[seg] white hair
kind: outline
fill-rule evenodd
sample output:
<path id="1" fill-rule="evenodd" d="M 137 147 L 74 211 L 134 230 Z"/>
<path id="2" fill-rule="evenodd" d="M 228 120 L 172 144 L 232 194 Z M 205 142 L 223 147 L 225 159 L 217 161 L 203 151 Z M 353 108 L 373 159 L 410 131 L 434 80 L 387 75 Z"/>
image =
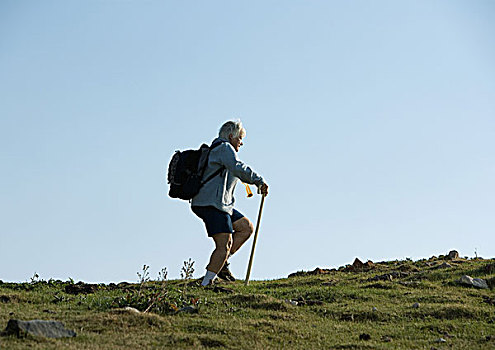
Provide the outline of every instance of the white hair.
<path id="1" fill-rule="evenodd" d="M 228 121 L 224 123 L 221 127 L 219 131 L 219 137 L 226 139 L 228 139 L 231 134 L 234 138 L 239 136 L 243 138 L 246 134 L 246 132 L 242 125 L 242 122 L 239 120 L 236 121 Z"/>

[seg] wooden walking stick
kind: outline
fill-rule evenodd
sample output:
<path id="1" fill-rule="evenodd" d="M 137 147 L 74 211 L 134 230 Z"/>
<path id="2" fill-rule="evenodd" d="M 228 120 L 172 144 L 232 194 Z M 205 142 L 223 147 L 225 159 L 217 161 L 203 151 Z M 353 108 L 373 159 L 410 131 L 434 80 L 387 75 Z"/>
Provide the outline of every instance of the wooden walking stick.
<path id="1" fill-rule="evenodd" d="M 255 231 L 255 235 L 253 241 L 251 253 L 249 262 L 246 276 L 245 281 L 245 285 L 247 286 L 249 282 L 249 279 L 253 261 L 255 248 L 259 231 L 259 229 L 261 218 L 264 203 L 265 195 L 262 194 L 262 196 L 259 213 L 258 216 L 257 223 Z"/>

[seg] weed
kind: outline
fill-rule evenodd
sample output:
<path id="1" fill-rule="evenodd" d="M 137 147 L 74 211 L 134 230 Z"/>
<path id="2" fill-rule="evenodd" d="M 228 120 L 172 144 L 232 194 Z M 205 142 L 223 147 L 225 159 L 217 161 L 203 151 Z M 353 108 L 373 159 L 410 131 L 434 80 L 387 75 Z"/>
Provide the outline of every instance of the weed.
<path id="1" fill-rule="evenodd" d="M 167 281 L 168 272 L 166 267 L 159 272 L 158 277 L 158 281 L 160 284 L 160 288 L 152 294 L 150 298 L 150 302 L 148 306 L 144 311 L 145 313 L 150 311 L 153 307 L 159 303 L 163 302 L 166 298 L 168 293 L 166 289 L 167 285 L 166 283 Z"/>
<path id="2" fill-rule="evenodd" d="M 137 271 L 137 275 L 139 279 L 139 292 L 140 294 L 143 287 L 146 283 L 150 281 L 149 268 L 149 266 L 145 264 L 144 264 L 142 269 L 142 273 L 138 272 Z"/>
<path id="3" fill-rule="evenodd" d="M 184 261 L 183 266 L 181 270 L 181 277 L 184 281 L 182 292 L 182 296 L 184 300 L 185 299 L 186 289 L 187 291 L 188 282 L 192 277 L 195 270 L 194 269 L 194 264 L 195 262 L 190 259 L 189 257 L 188 261 Z"/>
<path id="4" fill-rule="evenodd" d="M 31 284 L 35 284 L 35 283 L 39 282 L 39 277 L 38 273 L 35 272 L 31 278 L 30 277 L 30 282 Z"/>

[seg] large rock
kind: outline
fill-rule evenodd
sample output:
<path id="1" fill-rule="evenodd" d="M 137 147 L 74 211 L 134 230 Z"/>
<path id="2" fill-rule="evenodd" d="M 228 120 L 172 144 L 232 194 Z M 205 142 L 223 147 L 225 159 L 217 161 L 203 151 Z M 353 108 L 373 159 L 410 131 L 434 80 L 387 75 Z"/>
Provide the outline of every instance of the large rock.
<path id="1" fill-rule="evenodd" d="M 74 331 L 66 329 L 62 323 L 57 321 L 38 320 L 24 321 L 19 320 L 11 319 L 8 323 L 6 328 L 2 335 L 16 335 L 19 337 L 26 334 L 34 336 L 40 336 L 48 338 L 59 338 L 74 337 L 77 335 Z"/>
<path id="2" fill-rule="evenodd" d="M 467 275 L 463 275 L 458 282 L 464 285 L 471 286 L 482 289 L 487 289 L 489 288 L 487 283 L 485 280 L 478 278 L 473 278 Z"/>
<path id="3" fill-rule="evenodd" d="M 455 250 L 453 250 L 449 252 L 447 258 L 450 260 L 458 259 L 459 257 L 459 253 Z"/>

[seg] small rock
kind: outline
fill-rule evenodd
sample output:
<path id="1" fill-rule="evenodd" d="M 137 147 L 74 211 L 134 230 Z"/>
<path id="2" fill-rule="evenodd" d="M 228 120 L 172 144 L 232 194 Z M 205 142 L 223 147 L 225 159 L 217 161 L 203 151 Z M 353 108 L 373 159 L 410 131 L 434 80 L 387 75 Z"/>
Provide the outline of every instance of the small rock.
<path id="1" fill-rule="evenodd" d="M 458 251 L 454 250 L 453 250 L 449 252 L 447 258 L 450 260 L 458 259 L 459 258 L 459 254 Z"/>
<path id="2" fill-rule="evenodd" d="M 298 305 L 298 301 L 292 300 L 286 300 L 286 302 L 294 306 L 297 306 Z"/>
<path id="3" fill-rule="evenodd" d="M 142 312 L 137 309 L 132 307 L 126 306 L 128 307 L 124 307 L 123 310 L 125 310 L 125 311 L 137 314 L 139 314 Z"/>
<path id="4" fill-rule="evenodd" d="M 363 333 L 359 335 L 359 339 L 362 340 L 363 340 L 367 341 L 371 339 L 371 336 L 370 335 L 366 333 Z"/>
<path id="5" fill-rule="evenodd" d="M 446 262 L 443 262 L 443 263 L 434 267 L 433 269 L 439 269 L 452 268 L 452 265 Z"/>
<path id="6" fill-rule="evenodd" d="M 329 274 L 337 270 L 333 269 L 323 269 L 318 267 L 314 269 L 316 270 L 310 271 L 300 271 L 293 273 L 289 274 L 288 277 L 295 277 L 311 275 L 316 275 Z"/>
<path id="7" fill-rule="evenodd" d="M 374 267 L 374 263 L 372 261 L 368 260 L 364 265 L 366 268 L 367 269 L 373 269 Z"/>
<path id="8" fill-rule="evenodd" d="M 417 308 L 415 309 L 420 308 L 420 303 L 417 302 L 413 304 L 412 307 L 413 308 Z"/>
<path id="9" fill-rule="evenodd" d="M 375 307 L 372 307 L 372 312 L 376 312 L 379 310 Z"/>
<path id="10" fill-rule="evenodd" d="M 443 338 L 440 338 L 435 341 L 438 343 L 444 343 L 447 341 Z"/>
<path id="11" fill-rule="evenodd" d="M 40 336 L 50 338 L 57 338 L 74 337 L 77 335 L 74 331 L 66 329 L 62 323 L 57 321 L 35 320 L 25 321 L 10 319 L 5 330 L 3 333 L 5 335 L 10 335 L 14 334 L 20 337 L 21 335 L 28 334 L 34 336 Z"/>
<path id="12" fill-rule="evenodd" d="M 381 340 L 384 342 L 391 342 L 392 340 L 392 338 L 388 336 L 382 336 Z"/>

